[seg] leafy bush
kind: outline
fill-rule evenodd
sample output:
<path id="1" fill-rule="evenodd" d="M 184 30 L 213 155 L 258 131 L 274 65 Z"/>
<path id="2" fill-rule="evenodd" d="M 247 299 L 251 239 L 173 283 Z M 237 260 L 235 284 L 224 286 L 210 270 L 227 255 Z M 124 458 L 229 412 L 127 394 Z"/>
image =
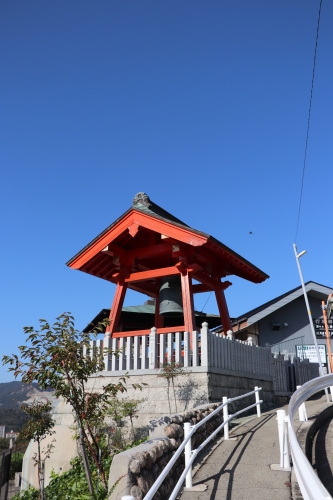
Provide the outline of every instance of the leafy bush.
<path id="1" fill-rule="evenodd" d="M 39 491 L 36 489 L 32 487 L 28 487 L 30 488 L 21 493 L 17 493 L 13 498 L 12 496 L 12 500 L 39 500 L 40 498 Z"/>
<path id="2" fill-rule="evenodd" d="M 89 500 L 92 498 L 89 491 L 85 474 L 80 460 L 77 456 L 71 463 L 71 469 L 61 474 L 59 474 L 52 472 L 51 475 L 52 479 L 46 489 L 46 500 L 59 500 L 60 498 L 63 500 Z M 107 492 L 99 480 L 99 487 L 97 495 L 95 496 L 96 500 L 101 500 L 107 498 Z M 95 487 L 97 483 L 97 469 L 92 467 L 92 480 Z"/>
<path id="3" fill-rule="evenodd" d="M 71 463 L 71 469 L 61 474 L 58 474 L 53 471 L 51 473 L 51 480 L 49 484 L 45 489 L 45 496 L 46 500 L 91 500 L 92 498 L 95 500 L 101 500 L 106 499 L 108 495 L 100 480 L 98 492 L 93 498 L 89 493 L 85 472 L 84 471 L 79 457 L 75 457 Z M 39 500 L 39 490 L 30 487 L 21 494 L 18 494 L 13 497 L 13 500 Z M 97 480 L 97 469 L 92 467 L 92 480 L 96 488 Z"/>
<path id="4" fill-rule="evenodd" d="M 81 461 L 79 457 L 75 457 L 71 462 L 71 469 L 60 474 L 51 471 L 51 480 L 49 484 L 45 489 L 45 500 L 102 500 L 107 499 L 109 494 L 100 480 L 99 485 L 98 492 L 93 498 L 89 493 L 86 477 Z M 30 487 L 29 489 L 14 496 L 11 500 L 39 500 L 39 490 Z M 91 462 L 91 471 L 93 484 L 96 492 L 98 474 L 97 469 Z M 103 460 L 103 466 L 105 470 L 109 471 L 114 454 L 109 454 L 108 458 Z M 123 450 L 129 449 L 134 446 L 137 446 L 149 438 L 144 438 L 136 441 L 132 444 L 128 444 L 123 447 Z"/>
<path id="5" fill-rule="evenodd" d="M 11 459 L 10 470 L 10 474 L 9 479 L 15 479 L 15 473 L 17 472 L 21 472 L 22 470 L 22 465 L 24 453 L 20 452 L 15 452 L 17 453 L 12 453 Z"/>

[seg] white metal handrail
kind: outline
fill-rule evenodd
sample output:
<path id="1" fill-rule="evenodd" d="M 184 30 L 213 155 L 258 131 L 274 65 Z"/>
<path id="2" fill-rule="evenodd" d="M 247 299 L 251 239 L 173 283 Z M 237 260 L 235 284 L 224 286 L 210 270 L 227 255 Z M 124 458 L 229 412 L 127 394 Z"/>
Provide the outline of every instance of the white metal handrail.
<path id="1" fill-rule="evenodd" d="M 170 500 L 175 500 L 176 497 L 188 473 L 190 473 L 192 480 L 192 473 L 191 469 L 194 460 L 198 454 L 215 436 L 224 426 L 228 426 L 228 422 L 240 414 L 256 406 L 258 418 L 261 414 L 260 409 L 260 405 L 263 401 L 259 399 L 259 392 L 262 388 L 255 387 L 254 391 L 245 394 L 234 398 L 223 398 L 223 403 L 216 409 L 202 420 L 193 426 L 189 423 L 184 423 L 184 440 L 174 455 L 145 496 L 143 500 L 151 500 L 185 448 L 185 468 L 176 485 L 169 499 Z M 191 438 L 194 433 L 211 418 L 226 408 L 232 402 L 250 395 L 255 394 L 256 402 L 253 404 L 233 414 L 229 415 L 224 410 L 224 422 L 195 450 L 191 451 Z"/>
<path id="2" fill-rule="evenodd" d="M 333 384 L 333 374 L 329 374 L 309 381 L 302 385 L 293 395 L 290 400 L 288 411 L 289 411 L 288 428 L 289 440 L 293 463 L 298 483 L 302 493 L 304 500 L 332 500 L 331 496 L 319 479 L 310 463 L 307 459 L 300 446 L 293 428 L 293 420 L 299 407 L 311 396 L 317 392 L 327 388 Z"/>

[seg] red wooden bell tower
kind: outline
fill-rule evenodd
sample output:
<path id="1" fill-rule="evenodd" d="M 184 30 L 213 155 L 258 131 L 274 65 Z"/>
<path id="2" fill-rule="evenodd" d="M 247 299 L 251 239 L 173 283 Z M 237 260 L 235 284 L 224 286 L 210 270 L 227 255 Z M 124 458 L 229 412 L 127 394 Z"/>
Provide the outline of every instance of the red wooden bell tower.
<path id="1" fill-rule="evenodd" d="M 232 328 L 224 292 L 231 282 L 222 280 L 231 275 L 236 275 L 258 284 L 268 278 L 266 274 L 211 236 L 190 227 L 151 201 L 145 193 L 138 193 L 134 198 L 132 207 L 94 239 L 67 263 L 70 268 L 80 270 L 116 284 L 116 289 L 110 313 L 111 322 L 108 328 L 112 337 L 143 335 L 150 333 L 150 329 L 146 331 L 119 332 L 119 320 L 127 288 L 140 292 L 155 299 L 155 325 L 159 333 L 169 333 L 179 331 L 191 332 L 196 329 L 193 294 L 211 291 L 215 294 L 224 332 Z M 180 279 L 183 315 L 178 319 L 183 318 L 183 324 L 172 327 L 164 327 L 164 318 L 160 311 L 160 295 L 161 279 L 177 275 Z"/>

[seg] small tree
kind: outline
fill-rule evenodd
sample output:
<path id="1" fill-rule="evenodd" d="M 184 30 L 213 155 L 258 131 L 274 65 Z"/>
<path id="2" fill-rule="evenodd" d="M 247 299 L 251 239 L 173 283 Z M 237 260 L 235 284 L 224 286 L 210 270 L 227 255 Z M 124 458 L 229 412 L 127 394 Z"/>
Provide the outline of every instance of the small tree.
<path id="1" fill-rule="evenodd" d="M 130 422 L 130 443 L 133 444 L 134 440 L 134 425 L 133 420 L 138 416 L 137 414 L 139 410 L 139 404 L 145 399 L 133 399 L 125 398 L 121 399 L 115 398 L 110 401 L 106 414 L 114 421 L 115 427 L 111 427 L 112 442 L 112 447 L 118 451 L 119 451 L 126 445 L 124 435 L 122 429 L 126 424 L 124 419 L 128 418 Z"/>
<path id="2" fill-rule="evenodd" d="M 115 425 L 109 428 L 109 435 L 110 439 L 108 443 L 112 451 L 121 452 L 125 444 L 124 434 L 122 428 L 124 427 L 125 423 L 123 419 L 122 410 L 121 400 L 116 397 L 110 399 L 108 407 L 106 411 L 106 416 L 111 417 L 111 418 Z"/>
<path id="3" fill-rule="evenodd" d="M 85 446 L 89 451 L 90 455 L 98 470 L 105 489 L 107 489 L 107 480 L 103 464 L 103 460 L 99 460 L 101 432 L 103 426 L 105 414 L 110 399 L 114 398 L 118 393 L 126 391 L 126 382 L 127 374 L 116 383 L 110 383 L 106 385 L 98 392 L 87 389 L 87 382 L 89 377 L 104 369 L 104 355 L 112 353 L 111 349 L 104 349 L 104 353 L 94 348 L 88 355 L 84 354 L 89 348 L 91 336 L 95 335 L 104 328 L 108 321 L 101 322 L 93 332 L 81 332 L 74 328 L 74 318 L 68 313 L 63 313 L 52 326 L 44 319 L 40 319 L 40 329 L 36 330 L 32 327 L 24 327 L 24 331 L 27 336 L 26 344 L 19 347 L 21 359 L 16 355 L 3 357 L 3 364 L 10 364 L 9 370 L 14 372 L 15 378 L 22 375 L 22 382 L 29 384 L 36 380 L 42 389 L 54 389 L 56 397 L 62 397 L 73 409 L 80 436 L 82 453 L 90 494 L 94 496 L 90 473 L 89 464 L 85 454 Z M 142 388 L 137 384 L 132 384 L 134 388 Z"/>
<path id="4" fill-rule="evenodd" d="M 38 468 L 38 479 L 40 487 L 40 496 L 41 500 L 44 500 L 44 463 L 46 459 L 50 457 L 51 452 L 54 447 L 53 442 L 50 443 L 41 451 L 41 443 L 47 436 L 51 436 L 55 433 L 53 429 L 54 423 L 50 413 L 51 409 L 51 403 L 48 401 L 44 402 L 39 399 L 28 405 L 22 405 L 21 408 L 24 412 L 28 414 L 30 418 L 26 423 L 20 432 L 20 437 L 31 440 L 31 439 L 37 443 L 37 452 L 33 458 L 35 464 Z"/>
<path id="5" fill-rule="evenodd" d="M 134 441 L 134 428 L 133 419 L 138 417 L 138 412 L 140 403 L 145 400 L 143 399 L 128 399 L 124 398 L 121 402 L 121 406 L 122 406 L 121 410 L 122 416 L 126 418 L 126 417 L 129 418 L 130 422 L 131 431 L 130 433 L 131 445 Z"/>
<path id="6" fill-rule="evenodd" d="M 172 413 L 171 409 L 170 396 L 170 384 L 172 385 L 176 412 L 178 412 L 177 405 L 175 387 L 175 379 L 181 376 L 187 375 L 191 372 L 183 367 L 180 363 L 172 361 L 172 362 L 163 363 L 161 367 L 160 366 L 161 372 L 157 376 L 165 379 L 167 383 L 167 394 L 170 414 Z"/>

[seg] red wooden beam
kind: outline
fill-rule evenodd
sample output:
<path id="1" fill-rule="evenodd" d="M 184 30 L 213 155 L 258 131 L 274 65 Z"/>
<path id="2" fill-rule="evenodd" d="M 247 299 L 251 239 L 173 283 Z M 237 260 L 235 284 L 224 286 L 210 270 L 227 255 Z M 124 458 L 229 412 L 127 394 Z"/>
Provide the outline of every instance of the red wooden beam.
<path id="1" fill-rule="evenodd" d="M 197 260 L 207 264 L 207 263 L 213 265 L 215 269 L 223 269 L 225 261 L 221 258 L 217 258 L 213 252 L 206 249 L 207 248 L 201 247 L 196 247 L 195 252 Z"/>
<path id="2" fill-rule="evenodd" d="M 112 243 L 110 243 L 100 252 L 103 254 L 105 254 L 111 256 L 118 256 L 124 260 L 128 259 L 127 258 L 127 251 L 116 245 Z"/>
<path id="3" fill-rule="evenodd" d="M 215 289 L 211 286 L 208 286 L 204 284 L 192 284 L 192 289 L 194 294 L 196 293 L 200 293 L 209 292 Z"/>
<path id="4" fill-rule="evenodd" d="M 159 288 L 154 285 L 148 283 L 134 282 L 135 283 L 128 284 L 128 288 L 130 288 L 130 289 L 149 296 L 153 298 L 155 298 L 158 293 L 158 289 Z"/>
<path id="5" fill-rule="evenodd" d="M 200 282 L 208 287 L 212 287 L 210 288 L 213 289 L 219 288 L 223 290 L 227 288 L 232 284 L 228 281 L 224 282 L 219 281 L 221 280 L 215 279 L 202 272 L 196 272 L 194 273 L 193 274 L 193 278 Z"/>
<path id="6" fill-rule="evenodd" d="M 121 312 L 126 292 L 127 288 L 127 284 L 119 282 L 116 287 L 116 291 L 114 297 L 113 303 L 111 308 L 109 317 L 110 323 L 106 329 L 107 332 L 108 330 L 111 334 L 111 338 L 113 335 L 113 333 L 117 331 Z"/>
<path id="7" fill-rule="evenodd" d="M 146 330 L 142 330 L 123 332 L 117 332 L 112 335 L 113 338 L 121 338 L 131 336 L 145 336 L 150 334 L 152 330 L 148 329 Z M 186 331 L 184 325 L 180 326 L 172 327 L 166 327 L 157 329 L 156 333 L 159 334 L 165 334 L 169 333 L 182 332 Z"/>
<path id="8" fill-rule="evenodd" d="M 160 302 L 159 293 L 156 294 L 155 303 L 155 321 L 154 321 L 156 329 L 164 326 L 164 319 L 162 315 L 161 316 L 159 312 Z"/>
<path id="9" fill-rule="evenodd" d="M 127 283 L 131 283 L 135 281 L 141 281 L 158 278 L 171 275 L 175 275 L 179 274 L 177 267 L 173 266 L 170 267 L 162 268 L 139 272 L 133 273 L 126 277 L 124 281 Z"/>
<path id="10" fill-rule="evenodd" d="M 185 327 L 185 331 L 190 333 L 190 338 L 192 341 L 192 333 L 196 327 L 195 321 L 195 317 L 193 300 L 192 281 L 191 276 L 188 272 L 181 274 L 182 299 L 183 303 L 184 319 Z M 192 350 L 192 345 L 190 347 Z"/>
<path id="11" fill-rule="evenodd" d="M 147 258 L 161 255 L 171 253 L 172 249 L 172 245 L 168 243 L 164 243 L 160 244 L 156 244 L 152 246 L 143 247 L 134 249 L 127 251 L 127 254 L 130 259 L 136 258 L 141 259 Z"/>
<path id="12" fill-rule="evenodd" d="M 216 298 L 223 328 L 223 331 L 225 335 L 228 330 L 232 330 L 232 327 L 230 318 L 227 305 L 225 298 L 224 291 L 220 288 L 216 288 L 215 291 Z"/>

